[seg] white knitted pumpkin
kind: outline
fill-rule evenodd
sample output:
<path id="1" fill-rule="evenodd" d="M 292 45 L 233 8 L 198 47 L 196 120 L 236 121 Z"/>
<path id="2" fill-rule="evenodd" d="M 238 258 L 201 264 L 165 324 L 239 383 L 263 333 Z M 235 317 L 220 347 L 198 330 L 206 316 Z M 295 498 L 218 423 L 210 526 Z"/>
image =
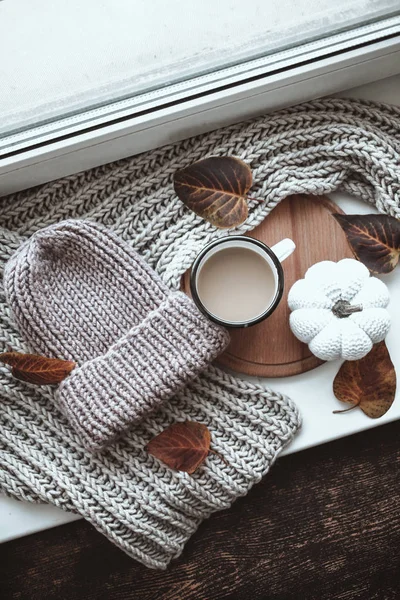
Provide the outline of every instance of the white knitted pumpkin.
<path id="1" fill-rule="evenodd" d="M 289 307 L 293 311 L 290 316 L 290 325 L 293 333 L 301 341 L 308 344 L 312 353 L 322 360 L 330 360 L 341 358 L 348 360 L 360 359 L 370 351 L 373 344 L 383 340 L 386 336 L 390 327 L 390 316 L 385 308 L 389 302 L 389 293 L 385 284 L 380 280 L 371 276 L 366 266 L 354 259 L 344 259 L 336 263 L 331 261 L 322 261 L 309 268 L 304 278 L 296 282 L 291 288 L 288 298 Z"/>

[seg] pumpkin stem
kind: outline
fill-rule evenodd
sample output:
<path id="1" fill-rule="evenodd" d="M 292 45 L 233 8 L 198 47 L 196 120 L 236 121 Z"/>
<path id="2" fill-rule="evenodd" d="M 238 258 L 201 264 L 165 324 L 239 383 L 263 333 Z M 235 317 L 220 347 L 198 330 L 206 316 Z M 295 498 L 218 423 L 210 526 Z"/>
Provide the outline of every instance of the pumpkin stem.
<path id="1" fill-rule="evenodd" d="M 360 305 L 351 305 L 349 301 L 340 300 L 335 303 L 332 309 L 333 314 L 339 318 L 345 318 L 356 312 L 361 312 L 364 308 Z"/>
<path id="2" fill-rule="evenodd" d="M 339 410 L 335 410 L 334 409 L 333 414 L 340 414 L 345 413 L 352 410 L 358 406 L 359 406 L 360 402 L 358 400 L 358 402 L 352 405 L 348 408 Z"/>

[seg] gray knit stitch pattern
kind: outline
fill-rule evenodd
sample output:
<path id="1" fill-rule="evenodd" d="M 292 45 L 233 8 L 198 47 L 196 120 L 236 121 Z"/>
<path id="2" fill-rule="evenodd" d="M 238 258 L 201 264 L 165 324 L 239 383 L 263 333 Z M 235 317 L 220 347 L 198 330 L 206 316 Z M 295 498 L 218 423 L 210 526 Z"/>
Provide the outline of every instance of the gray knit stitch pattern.
<path id="1" fill-rule="evenodd" d="M 191 299 L 181 292 L 171 292 L 156 273 L 128 244 L 100 225 L 89 221 L 68 220 L 37 231 L 12 257 L 5 267 L 4 284 L 8 302 L 19 330 L 31 351 L 45 356 L 75 361 L 79 366 L 60 384 L 55 399 L 80 436 L 85 447 L 92 451 L 98 451 L 160 406 L 204 370 L 230 343 L 227 331 L 211 322 L 199 311 Z"/>
<path id="2" fill-rule="evenodd" d="M 7 494 L 33 502 L 46 502 L 80 513 L 123 550 L 152 568 L 163 568 L 182 551 L 184 544 L 205 516 L 230 505 L 236 497 L 243 495 L 267 473 L 283 446 L 290 441 L 300 425 L 299 414 L 293 402 L 272 390 L 209 366 L 206 372 L 167 402 L 156 413 L 99 456 L 85 451 L 77 434 L 54 403 L 54 390 L 35 387 L 13 379 L 6 368 L 0 370 L 0 487 Z M 249 219 L 232 233 L 243 233 L 257 226 L 282 199 L 293 193 L 327 194 L 339 188 L 377 206 L 380 211 L 400 218 L 400 109 L 391 106 L 354 100 L 323 99 L 242 123 L 70 177 L 0 200 L 0 260 L 1 268 L 28 237 L 40 229 L 68 218 L 89 219 L 109 227 L 140 253 L 169 287 L 178 291 L 181 277 L 204 244 L 224 234 L 188 211 L 175 196 L 172 181 L 174 171 L 206 156 L 237 156 L 248 163 L 253 173 L 252 196 L 265 199 L 263 203 L 250 201 Z M 144 452 L 145 443 L 172 422 L 187 419 L 204 422 L 210 429 L 214 448 L 226 458 L 227 464 L 213 453 L 193 476 L 169 470 Z M 1 342 L 6 349 L 26 350 L 1 290 L 0 302 Z"/>

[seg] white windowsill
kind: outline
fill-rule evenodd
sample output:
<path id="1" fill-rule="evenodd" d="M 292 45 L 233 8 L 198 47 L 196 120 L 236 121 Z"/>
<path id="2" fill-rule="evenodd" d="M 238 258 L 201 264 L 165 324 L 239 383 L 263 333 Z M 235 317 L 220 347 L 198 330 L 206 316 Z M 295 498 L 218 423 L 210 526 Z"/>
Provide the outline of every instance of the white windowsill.
<path id="1" fill-rule="evenodd" d="M 265 380 L 271 387 L 288 395 L 297 402 L 303 417 L 303 428 L 296 438 L 283 454 L 294 452 L 393 421 L 400 418 L 400 400 L 398 391 L 394 404 L 385 416 L 378 420 L 370 420 L 360 411 L 354 411 L 346 415 L 332 415 L 332 410 L 338 406 L 338 402 L 333 396 L 331 384 L 338 368 L 338 361 L 326 364 L 308 373 L 288 378 Z M 75 520 L 80 517 L 65 513 L 51 506 L 43 505 L 32 505 L 0 496 L 0 541 L 5 541 Z M 341 97 L 355 97 L 391 103 L 400 106 L 400 74 L 390 78 L 341 93 Z M 400 272 L 396 271 L 385 278 L 391 293 L 391 304 L 390 309 L 393 322 L 387 341 L 394 364 L 400 364 L 400 315 L 394 308 L 400 304 Z M 348 213 L 372 212 L 372 208 L 357 200 L 351 199 L 340 193 L 333 197 Z"/>

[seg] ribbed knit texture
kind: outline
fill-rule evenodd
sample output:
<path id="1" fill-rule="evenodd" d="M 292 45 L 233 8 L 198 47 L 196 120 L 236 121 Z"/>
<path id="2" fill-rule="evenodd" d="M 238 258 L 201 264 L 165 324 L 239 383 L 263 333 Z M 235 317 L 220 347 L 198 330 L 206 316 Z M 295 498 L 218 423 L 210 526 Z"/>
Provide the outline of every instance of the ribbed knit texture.
<path id="1" fill-rule="evenodd" d="M 204 517 L 230 504 L 264 476 L 284 445 L 291 440 L 299 425 L 299 415 L 292 402 L 273 391 L 210 367 L 201 377 L 167 403 L 158 412 L 99 457 L 84 450 L 78 436 L 54 404 L 54 390 L 30 386 L 13 379 L 6 368 L 0 372 L 0 489 L 18 498 L 34 502 L 43 501 L 80 513 L 126 552 L 151 567 L 162 568 L 182 551 L 183 545 Z M 67 218 L 89 218 L 110 227 L 141 254 L 171 288 L 179 289 L 181 275 L 190 265 L 199 249 L 207 242 L 224 234 L 190 213 L 174 195 L 172 173 L 194 161 L 212 155 L 234 155 L 248 162 L 255 178 L 251 196 L 265 199 L 264 203 L 250 202 L 249 220 L 235 231 L 242 233 L 255 227 L 281 199 L 292 193 L 326 194 L 340 188 L 376 205 L 380 211 L 400 217 L 400 109 L 385 105 L 337 99 L 324 99 L 255 119 L 42 186 L 0 201 L 0 259 L 3 265 L 29 235 L 44 227 Z M 228 465 L 213 453 L 193 476 L 171 471 L 143 451 L 147 441 L 170 423 L 187 419 L 202 421 L 209 427 L 214 448 L 227 459 Z M 5 348 L 25 349 L 2 294 L 0 300 L 1 340 Z"/>
<path id="2" fill-rule="evenodd" d="M 295 282 L 289 292 L 288 299 L 289 308 L 293 311 L 290 316 L 290 327 L 295 336 L 301 341 L 308 344 L 311 352 L 323 361 L 342 358 L 346 360 L 359 360 L 371 351 L 373 345 L 385 339 L 390 327 L 390 315 L 386 308 L 390 301 L 389 291 L 384 282 L 370 275 L 368 268 L 358 260 L 346 258 L 337 262 L 329 261 L 322 261 L 311 266 L 305 274 L 304 278 Z M 348 303 L 350 307 L 359 307 L 358 311 L 344 317 L 334 311 L 340 303 Z"/>
<path id="3" fill-rule="evenodd" d="M 156 409 L 208 366 L 227 346 L 229 339 L 227 331 L 211 322 L 201 314 L 191 299 L 181 292 L 171 292 L 159 277 L 129 245 L 102 226 L 88 221 L 69 220 L 47 227 L 33 235 L 10 260 L 5 267 L 4 283 L 7 299 L 20 332 L 32 351 L 50 357 L 72 360 L 80 364 L 60 385 L 56 397 L 63 411 L 80 435 L 85 447 L 93 451 L 101 450 L 123 432 Z"/>

